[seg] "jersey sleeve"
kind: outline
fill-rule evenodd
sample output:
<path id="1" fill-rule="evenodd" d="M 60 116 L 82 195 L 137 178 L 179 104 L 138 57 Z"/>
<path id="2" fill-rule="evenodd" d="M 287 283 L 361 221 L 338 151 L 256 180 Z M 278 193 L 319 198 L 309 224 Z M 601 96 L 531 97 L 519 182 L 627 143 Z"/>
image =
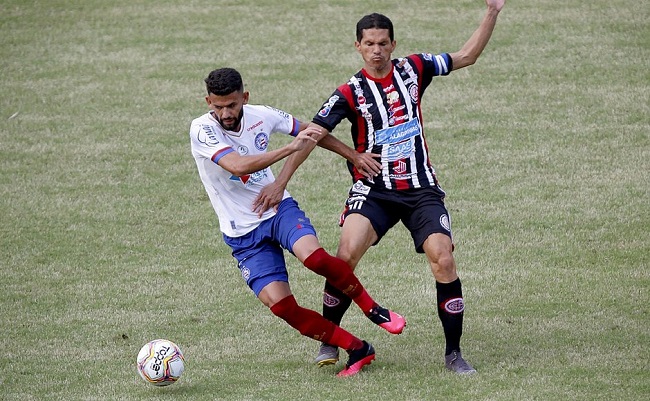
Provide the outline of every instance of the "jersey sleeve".
<path id="1" fill-rule="evenodd" d="M 232 147 L 220 140 L 219 136 L 210 125 L 198 123 L 191 124 L 190 131 L 191 145 L 192 153 L 196 156 L 211 160 L 216 164 L 220 158 L 234 150 Z"/>
<path id="2" fill-rule="evenodd" d="M 268 119 L 273 121 L 274 130 L 272 131 L 295 136 L 299 133 L 299 124 L 298 120 L 291 115 L 291 114 L 279 109 L 269 106 L 264 106 L 269 114 Z"/>
<path id="3" fill-rule="evenodd" d="M 342 89 L 350 89 L 345 85 L 340 86 L 342 87 L 337 88 L 327 101 L 322 106 L 312 120 L 312 122 L 326 129 L 331 133 L 341 121 L 347 118 L 350 109 L 348 100 Z"/>
<path id="4" fill-rule="evenodd" d="M 447 53 L 440 54 L 424 53 L 413 55 L 410 57 L 417 60 L 417 64 L 422 64 L 422 77 L 426 87 L 435 76 L 447 76 L 453 69 L 453 64 L 451 56 Z"/>

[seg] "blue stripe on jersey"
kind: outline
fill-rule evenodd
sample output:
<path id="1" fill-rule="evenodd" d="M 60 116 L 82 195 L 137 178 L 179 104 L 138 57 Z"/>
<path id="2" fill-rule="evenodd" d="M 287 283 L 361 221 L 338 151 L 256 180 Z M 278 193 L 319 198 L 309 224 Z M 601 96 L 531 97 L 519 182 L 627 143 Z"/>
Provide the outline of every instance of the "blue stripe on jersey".
<path id="1" fill-rule="evenodd" d="M 299 133 L 299 121 L 295 118 L 293 118 L 293 126 L 292 131 L 290 135 L 294 137 Z"/>
<path id="2" fill-rule="evenodd" d="M 234 149 L 230 147 L 219 150 L 212 155 L 211 160 L 216 164 L 218 164 L 218 161 L 224 156 L 234 151 Z"/>

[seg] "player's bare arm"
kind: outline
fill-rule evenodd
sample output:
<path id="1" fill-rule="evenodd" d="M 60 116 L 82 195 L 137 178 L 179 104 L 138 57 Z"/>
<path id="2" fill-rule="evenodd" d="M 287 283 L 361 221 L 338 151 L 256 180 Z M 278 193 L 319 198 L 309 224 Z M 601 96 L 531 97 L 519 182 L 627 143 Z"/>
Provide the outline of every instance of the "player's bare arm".
<path id="1" fill-rule="evenodd" d="M 319 130 L 308 129 L 302 131 L 288 144 L 280 148 L 258 155 L 252 155 L 244 156 L 240 155 L 236 152 L 232 152 L 224 156 L 219 160 L 218 164 L 237 177 L 250 174 L 268 167 L 280 160 L 296 152 L 306 152 L 307 155 L 316 145 L 321 134 Z"/>
<path id="2" fill-rule="evenodd" d="M 344 143 L 337 138 L 330 134 L 325 136 L 319 141 L 318 146 L 336 153 L 344 158 L 354 165 L 357 170 L 367 178 L 371 178 L 377 175 L 381 172 L 381 164 L 377 159 L 381 156 L 378 154 L 368 152 L 360 153 Z"/>
<path id="3" fill-rule="evenodd" d="M 486 0 L 487 11 L 481 23 L 477 29 L 459 51 L 450 54 L 453 61 L 453 69 L 456 70 L 474 64 L 485 48 L 490 38 L 495 26 L 498 14 L 505 4 L 505 0 Z"/>
<path id="4" fill-rule="evenodd" d="M 282 199 L 285 189 L 289 181 L 297 169 L 306 159 L 315 146 L 315 145 L 294 153 L 287 158 L 280 172 L 273 183 L 266 185 L 260 192 L 254 201 L 252 211 L 257 213 L 259 217 L 267 210 L 278 205 Z M 300 131 L 299 135 L 310 135 L 310 138 L 320 141 L 323 137 L 323 135 L 327 136 L 327 132 L 311 126 L 307 123 L 300 122 L 299 127 Z"/>

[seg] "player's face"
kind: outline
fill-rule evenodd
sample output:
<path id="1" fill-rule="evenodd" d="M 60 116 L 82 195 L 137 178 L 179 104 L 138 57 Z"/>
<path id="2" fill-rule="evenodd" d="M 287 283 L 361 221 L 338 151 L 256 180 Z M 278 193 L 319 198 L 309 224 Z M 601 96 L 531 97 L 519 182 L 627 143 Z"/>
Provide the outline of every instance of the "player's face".
<path id="1" fill-rule="evenodd" d="M 380 29 L 373 28 L 362 30 L 363 35 L 361 41 L 355 42 L 355 46 L 362 57 L 364 61 L 364 67 L 369 73 L 377 78 L 381 78 L 390 72 L 391 64 L 391 56 L 396 46 L 396 42 L 390 40 L 389 29 Z"/>
<path id="2" fill-rule="evenodd" d="M 247 92 L 234 92 L 230 94 L 222 96 L 210 93 L 206 98 L 209 107 L 212 111 L 214 116 L 224 129 L 231 131 L 237 131 L 241 128 L 240 124 L 243 117 L 243 105 L 248 103 L 249 93 Z"/>

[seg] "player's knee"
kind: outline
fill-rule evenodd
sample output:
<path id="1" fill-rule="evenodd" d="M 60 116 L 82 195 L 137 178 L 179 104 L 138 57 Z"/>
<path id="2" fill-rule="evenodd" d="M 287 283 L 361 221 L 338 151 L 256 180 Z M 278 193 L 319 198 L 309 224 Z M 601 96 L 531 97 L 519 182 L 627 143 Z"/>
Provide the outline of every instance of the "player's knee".
<path id="1" fill-rule="evenodd" d="M 451 252 L 442 252 L 437 255 L 437 258 L 430 263 L 432 271 L 435 277 L 446 276 L 456 274 L 456 266 L 454 258 Z"/>
<path id="2" fill-rule="evenodd" d="M 273 314 L 287 322 L 291 326 L 297 330 L 303 335 L 307 336 L 311 334 L 310 327 L 313 320 L 313 315 L 317 312 L 313 312 L 299 306 L 293 295 L 290 295 L 273 305 L 270 309 Z"/>
<path id="3" fill-rule="evenodd" d="M 336 255 L 336 257 L 342 260 L 347 264 L 349 265 L 352 270 L 354 270 L 354 269 L 358 263 L 359 259 L 354 257 L 351 252 L 349 252 L 343 249 L 339 249 Z"/>
<path id="4" fill-rule="evenodd" d="M 269 308 L 273 314 L 285 320 L 289 317 L 293 315 L 295 310 L 299 307 L 293 295 L 290 295 L 275 303 Z"/>

